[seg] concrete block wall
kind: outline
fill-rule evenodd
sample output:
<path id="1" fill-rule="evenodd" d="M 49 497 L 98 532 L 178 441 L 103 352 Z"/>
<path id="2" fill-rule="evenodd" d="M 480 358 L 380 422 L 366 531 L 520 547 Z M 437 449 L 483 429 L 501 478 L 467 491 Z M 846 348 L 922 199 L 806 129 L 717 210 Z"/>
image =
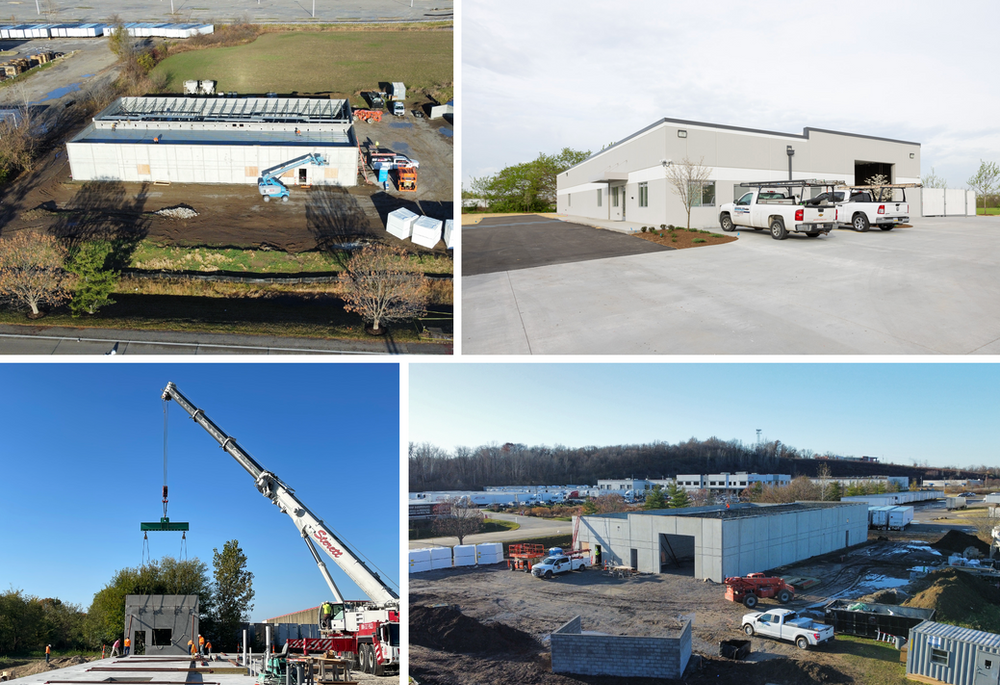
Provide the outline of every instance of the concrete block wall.
<path id="1" fill-rule="evenodd" d="M 553 672 L 585 675 L 629 677 L 681 678 L 691 655 L 691 622 L 686 622 L 677 637 L 641 637 L 582 634 L 581 616 L 576 616 L 551 634 L 551 659 Z"/>

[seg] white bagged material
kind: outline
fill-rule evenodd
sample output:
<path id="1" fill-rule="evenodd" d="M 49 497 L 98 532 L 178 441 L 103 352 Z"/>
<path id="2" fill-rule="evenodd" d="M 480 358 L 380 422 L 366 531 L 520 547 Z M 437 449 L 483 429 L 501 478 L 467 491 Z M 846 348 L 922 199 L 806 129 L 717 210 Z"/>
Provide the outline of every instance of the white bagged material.
<path id="1" fill-rule="evenodd" d="M 477 563 L 481 565 L 499 563 L 503 561 L 503 547 L 502 543 L 482 543 L 477 546 Z"/>
<path id="2" fill-rule="evenodd" d="M 451 548 L 446 547 L 430 548 L 431 556 L 431 568 L 433 569 L 452 568 L 452 552 Z"/>
<path id="3" fill-rule="evenodd" d="M 454 558 L 454 566 L 472 566 L 477 563 L 476 546 L 474 545 L 460 545 L 453 548 Z"/>
<path id="4" fill-rule="evenodd" d="M 415 213 L 405 208 L 400 208 L 388 214 L 386 229 L 389 233 L 402 240 L 410 238 L 413 225 L 418 217 Z"/>
<path id="5" fill-rule="evenodd" d="M 431 570 L 431 555 L 429 549 L 415 549 L 409 551 L 408 563 L 410 573 L 417 573 Z"/>
<path id="6" fill-rule="evenodd" d="M 412 226 L 412 243 L 429 248 L 433 248 L 441 239 L 442 227 L 443 222 L 426 216 L 421 216 L 415 220 Z"/>
<path id="7" fill-rule="evenodd" d="M 443 238 L 447 249 L 453 249 L 453 238 L 454 222 L 451 218 L 445 221 L 443 234 Z"/>

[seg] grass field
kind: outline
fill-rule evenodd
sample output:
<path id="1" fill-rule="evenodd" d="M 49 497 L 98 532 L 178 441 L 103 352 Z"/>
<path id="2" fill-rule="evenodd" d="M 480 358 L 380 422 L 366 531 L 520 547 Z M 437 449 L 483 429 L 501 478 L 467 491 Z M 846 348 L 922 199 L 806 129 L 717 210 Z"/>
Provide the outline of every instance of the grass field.
<path id="1" fill-rule="evenodd" d="M 332 93 L 347 97 L 355 96 L 362 91 L 376 90 L 379 82 L 401 81 L 406 84 L 408 93 L 421 89 L 443 102 L 453 98 L 453 31 L 407 31 L 374 30 L 361 32 L 310 32 L 266 33 L 247 45 L 184 52 L 167 58 L 154 68 L 154 74 L 161 73 L 166 75 L 166 89 L 170 92 L 182 92 L 184 81 L 190 79 L 214 79 L 219 91 L 235 91 L 242 94 L 261 94 L 274 91 L 278 95 Z"/>
<path id="2" fill-rule="evenodd" d="M 977 215 L 1000 215 L 1000 208 L 994 207 L 984 208 L 981 207 L 977 208 Z"/>

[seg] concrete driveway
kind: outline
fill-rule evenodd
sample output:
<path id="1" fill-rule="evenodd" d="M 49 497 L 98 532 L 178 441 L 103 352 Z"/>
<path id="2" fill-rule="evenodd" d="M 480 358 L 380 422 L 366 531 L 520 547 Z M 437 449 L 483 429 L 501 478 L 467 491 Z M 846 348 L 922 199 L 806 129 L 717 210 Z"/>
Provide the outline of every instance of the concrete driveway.
<path id="1" fill-rule="evenodd" d="M 829 236 L 811 239 L 798 235 L 776 242 L 768 234 L 742 231 L 739 240 L 725 245 L 597 259 L 462 277 L 462 353 L 472 354 L 1000 354 L 1000 217 L 915 218 L 914 227 L 864 233 L 838 229 Z M 475 260 L 466 243 L 462 259 Z"/>

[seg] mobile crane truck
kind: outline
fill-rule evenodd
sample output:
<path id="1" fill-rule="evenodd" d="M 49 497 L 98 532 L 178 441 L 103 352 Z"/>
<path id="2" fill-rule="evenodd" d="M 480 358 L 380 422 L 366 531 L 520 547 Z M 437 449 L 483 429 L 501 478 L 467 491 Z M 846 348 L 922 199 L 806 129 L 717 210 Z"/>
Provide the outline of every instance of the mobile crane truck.
<path id="1" fill-rule="evenodd" d="M 286 646 L 289 651 L 296 649 L 306 653 L 329 651 L 352 655 L 359 670 L 377 675 L 387 675 L 389 671 L 398 672 L 400 664 L 399 596 L 294 495 L 292 490 L 275 475 L 262 467 L 230 436 L 212 422 L 203 411 L 194 406 L 171 381 L 162 392 L 162 399 L 175 401 L 204 429 L 252 476 L 259 491 L 292 519 L 335 599 L 333 615 L 329 627 L 320 630 L 321 637 L 287 641 Z M 371 600 L 369 601 L 345 601 L 316 549 L 317 544 Z"/>

